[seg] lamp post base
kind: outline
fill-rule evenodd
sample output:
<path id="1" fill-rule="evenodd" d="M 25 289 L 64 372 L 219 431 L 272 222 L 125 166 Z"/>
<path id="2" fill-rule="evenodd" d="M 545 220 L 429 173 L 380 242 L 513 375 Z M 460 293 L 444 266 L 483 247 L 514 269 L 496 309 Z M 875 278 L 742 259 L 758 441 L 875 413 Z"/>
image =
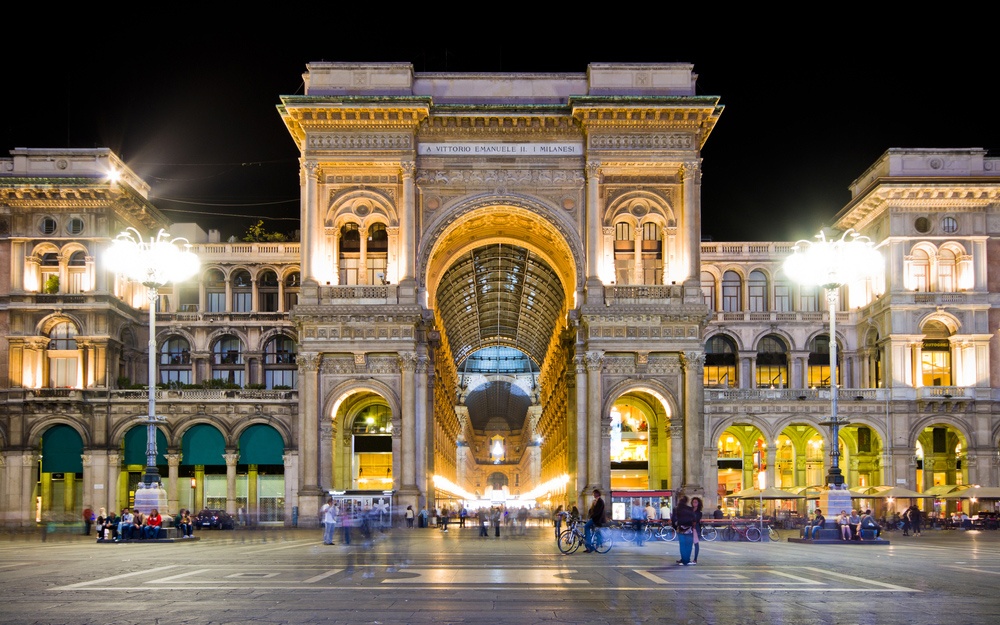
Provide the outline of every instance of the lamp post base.
<path id="1" fill-rule="evenodd" d="M 144 515 L 148 515 L 152 509 L 156 508 L 162 516 L 168 516 L 167 503 L 167 493 L 160 483 L 148 484 L 138 483 L 135 495 L 133 507 Z"/>
<path id="2" fill-rule="evenodd" d="M 821 491 L 818 506 L 822 511 L 827 520 L 827 527 L 835 527 L 834 520 L 837 515 L 843 510 L 849 512 L 852 508 L 852 500 L 850 492 L 847 488 L 842 485 L 837 485 L 831 484 L 826 490 Z"/>

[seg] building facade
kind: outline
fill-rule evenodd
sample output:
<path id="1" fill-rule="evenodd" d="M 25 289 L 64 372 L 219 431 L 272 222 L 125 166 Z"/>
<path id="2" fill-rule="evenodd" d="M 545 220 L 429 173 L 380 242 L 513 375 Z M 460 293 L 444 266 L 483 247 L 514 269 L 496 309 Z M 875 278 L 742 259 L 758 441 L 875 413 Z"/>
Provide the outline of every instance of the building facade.
<path id="1" fill-rule="evenodd" d="M 76 519 L 83 507 L 118 509 L 130 504 L 146 461 L 148 306 L 144 288 L 112 273 L 103 256 L 113 238 L 126 227 L 184 237 L 202 262 L 198 277 L 162 289 L 156 303 L 157 457 L 170 507 L 244 509 L 253 523 L 316 525 L 325 493 L 340 492 L 402 508 L 503 502 L 515 506 L 587 505 L 592 489 L 699 493 L 710 505 L 760 482 L 787 489 L 822 488 L 830 460 L 831 387 L 836 386 L 843 426 L 836 442 L 847 484 L 854 489 L 900 484 L 919 491 L 969 484 L 1000 485 L 996 312 L 1000 162 L 981 149 L 890 149 L 851 185 L 852 201 L 831 220 L 834 231 L 856 230 L 880 244 L 885 262 L 869 279 L 842 287 L 836 316 L 837 382 L 831 385 L 829 322 L 823 291 L 794 285 L 780 270 L 793 242 L 701 242 L 701 152 L 723 110 L 718 97 L 696 95 L 693 68 L 687 64 L 591 64 L 584 74 L 415 74 L 409 64 L 309 63 L 303 95 L 280 97 L 279 112 L 301 155 L 300 242 L 228 242 L 194 224 L 170 224 L 149 200 L 147 185 L 109 150 L 14 149 L 0 164 L 0 248 L 10 271 L 0 286 L 5 392 L 0 423 L 0 511 L 8 525 L 26 526 L 46 517 Z"/>

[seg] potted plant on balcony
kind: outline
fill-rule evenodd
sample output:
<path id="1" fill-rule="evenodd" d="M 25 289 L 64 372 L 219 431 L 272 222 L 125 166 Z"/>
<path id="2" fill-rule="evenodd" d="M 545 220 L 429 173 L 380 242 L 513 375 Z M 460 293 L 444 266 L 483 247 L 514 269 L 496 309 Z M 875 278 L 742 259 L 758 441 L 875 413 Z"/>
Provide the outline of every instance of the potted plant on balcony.
<path id="1" fill-rule="evenodd" d="M 43 288 L 43 292 L 46 294 L 57 294 L 59 290 L 60 283 L 58 275 L 49 275 L 45 281 Z"/>

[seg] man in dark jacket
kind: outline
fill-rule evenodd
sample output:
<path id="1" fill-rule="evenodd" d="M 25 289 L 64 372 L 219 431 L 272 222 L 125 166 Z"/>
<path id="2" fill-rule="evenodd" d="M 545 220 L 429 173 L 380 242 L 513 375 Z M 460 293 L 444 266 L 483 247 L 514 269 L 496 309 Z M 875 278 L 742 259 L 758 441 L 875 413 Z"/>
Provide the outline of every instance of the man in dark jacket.
<path id="1" fill-rule="evenodd" d="M 593 491 L 594 501 L 589 511 L 588 519 L 585 525 L 585 552 L 588 553 L 595 551 L 593 539 L 595 528 L 599 528 L 603 526 L 605 517 L 605 505 L 598 488 Z"/>
<path id="2" fill-rule="evenodd" d="M 676 531 L 679 544 L 680 554 L 680 559 L 676 564 L 685 566 L 694 564 L 691 560 L 694 536 L 693 535 L 696 518 L 693 508 L 689 505 L 687 496 L 681 496 L 679 499 L 671 520 L 673 526 Z"/>

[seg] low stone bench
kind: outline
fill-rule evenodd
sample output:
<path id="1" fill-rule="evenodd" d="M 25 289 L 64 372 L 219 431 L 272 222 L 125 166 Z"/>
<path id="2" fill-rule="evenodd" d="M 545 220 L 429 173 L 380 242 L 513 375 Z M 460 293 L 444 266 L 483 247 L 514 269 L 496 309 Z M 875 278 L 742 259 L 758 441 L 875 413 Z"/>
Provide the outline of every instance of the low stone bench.
<path id="1" fill-rule="evenodd" d="M 836 527 L 829 527 L 829 523 L 824 528 L 820 529 L 815 538 L 807 540 L 801 536 L 787 538 L 788 542 L 810 544 L 830 544 L 851 545 L 874 546 L 888 546 L 891 542 L 887 540 L 877 540 L 865 538 L 865 540 L 843 540 L 841 536 L 841 530 Z M 864 532 L 870 532 L 874 534 L 873 530 L 861 530 Z"/>

